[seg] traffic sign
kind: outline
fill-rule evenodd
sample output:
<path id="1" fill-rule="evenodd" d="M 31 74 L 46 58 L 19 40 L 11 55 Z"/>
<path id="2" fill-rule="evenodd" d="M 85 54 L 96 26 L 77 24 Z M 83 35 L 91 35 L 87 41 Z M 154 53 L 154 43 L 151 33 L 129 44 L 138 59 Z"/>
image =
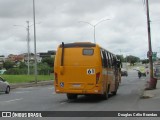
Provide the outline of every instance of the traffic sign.
<path id="1" fill-rule="evenodd" d="M 157 52 L 153 52 L 152 55 L 152 59 L 155 61 L 157 58 Z"/>

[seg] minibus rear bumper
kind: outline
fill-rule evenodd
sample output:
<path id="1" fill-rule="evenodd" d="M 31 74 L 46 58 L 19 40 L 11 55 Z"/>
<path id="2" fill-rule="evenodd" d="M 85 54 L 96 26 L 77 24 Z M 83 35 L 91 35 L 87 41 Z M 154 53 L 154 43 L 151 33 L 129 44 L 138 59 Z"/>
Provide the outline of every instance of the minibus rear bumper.
<path id="1" fill-rule="evenodd" d="M 94 88 L 96 89 L 88 90 L 84 89 L 82 90 L 78 90 L 72 89 L 74 90 L 70 89 L 66 89 L 64 90 L 60 89 L 62 90 L 56 89 L 55 92 L 58 93 L 65 93 L 78 94 L 103 94 L 103 91 L 100 89 Z"/>

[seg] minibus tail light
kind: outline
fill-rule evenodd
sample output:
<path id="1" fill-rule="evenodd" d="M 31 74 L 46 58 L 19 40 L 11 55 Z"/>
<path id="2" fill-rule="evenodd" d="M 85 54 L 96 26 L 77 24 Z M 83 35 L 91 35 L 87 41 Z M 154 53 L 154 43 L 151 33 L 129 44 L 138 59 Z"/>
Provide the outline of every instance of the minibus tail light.
<path id="1" fill-rule="evenodd" d="M 58 74 L 56 72 L 54 78 L 55 78 L 55 82 L 57 85 L 58 81 Z"/>
<path id="2" fill-rule="evenodd" d="M 96 73 L 96 84 L 97 84 L 100 78 L 100 72 Z"/>

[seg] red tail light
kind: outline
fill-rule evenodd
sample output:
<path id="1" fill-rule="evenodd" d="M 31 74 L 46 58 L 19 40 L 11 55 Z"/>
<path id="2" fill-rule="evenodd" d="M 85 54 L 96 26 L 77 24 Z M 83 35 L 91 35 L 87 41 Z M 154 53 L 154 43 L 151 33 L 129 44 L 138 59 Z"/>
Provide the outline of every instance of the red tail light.
<path id="1" fill-rule="evenodd" d="M 100 78 L 100 72 L 96 73 L 96 84 L 97 84 Z"/>
<path id="2" fill-rule="evenodd" d="M 54 78 L 55 78 L 55 82 L 57 85 L 58 81 L 58 74 L 56 72 Z"/>

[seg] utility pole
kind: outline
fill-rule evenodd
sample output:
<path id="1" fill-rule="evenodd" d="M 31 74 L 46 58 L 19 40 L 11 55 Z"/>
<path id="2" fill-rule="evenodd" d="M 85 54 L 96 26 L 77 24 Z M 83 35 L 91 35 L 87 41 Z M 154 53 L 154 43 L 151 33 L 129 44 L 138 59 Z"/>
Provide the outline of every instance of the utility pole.
<path id="1" fill-rule="evenodd" d="M 30 75 L 30 32 L 29 34 L 30 27 L 29 29 L 30 25 L 29 27 L 29 21 L 26 21 L 27 25 L 27 29 L 26 27 L 27 31 L 27 41 L 28 55 L 28 61 L 27 59 L 28 65 L 28 75 Z"/>
<path id="2" fill-rule="evenodd" d="M 148 0 L 146 0 L 147 15 L 147 26 L 148 30 L 147 28 L 148 32 L 148 44 L 149 50 L 147 54 L 148 58 L 149 58 L 150 68 L 150 77 L 149 84 L 148 88 L 145 89 L 155 89 L 156 87 L 157 80 L 153 77 L 153 67 L 152 52 L 151 37 L 150 22 L 149 11 L 149 7 Z"/>
<path id="3" fill-rule="evenodd" d="M 30 31 L 30 26 L 32 26 L 31 24 L 29 27 L 29 21 L 26 21 L 27 25 L 27 27 L 26 27 L 19 25 L 13 25 L 15 26 L 22 27 L 26 29 L 27 33 L 27 53 L 28 51 L 27 56 L 27 62 L 28 70 L 27 75 L 30 75 L 30 61 L 29 63 L 30 57 L 30 34 L 29 29 Z"/>

